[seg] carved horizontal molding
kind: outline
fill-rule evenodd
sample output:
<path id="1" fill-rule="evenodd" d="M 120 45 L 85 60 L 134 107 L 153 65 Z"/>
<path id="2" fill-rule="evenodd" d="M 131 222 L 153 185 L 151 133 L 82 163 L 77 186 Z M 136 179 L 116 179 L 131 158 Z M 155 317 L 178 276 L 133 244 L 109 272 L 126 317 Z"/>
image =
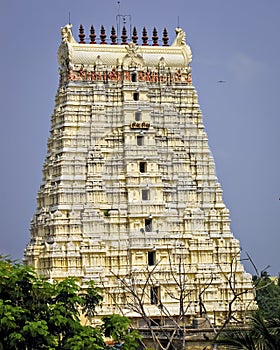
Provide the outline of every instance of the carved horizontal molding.
<path id="1" fill-rule="evenodd" d="M 71 81 L 75 81 L 76 80 L 81 81 L 85 80 L 86 81 L 114 81 L 119 82 L 126 81 L 133 82 L 132 74 L 130 70 L 118 70 L 114 68 L 110 70 L 88 70 L 82 67 L 78 70 L 69 70 L 68 73 L 67 79 Z M 144 71 L 138 71 L 136 77 L 137 82 L 164 83 L 183 83 L 192 84 L 192 78 L 191 73 L 186 73 L 179 70 L 173 73 L 167 71 L 165 72 L 161 72 L 149 70 Z"/>

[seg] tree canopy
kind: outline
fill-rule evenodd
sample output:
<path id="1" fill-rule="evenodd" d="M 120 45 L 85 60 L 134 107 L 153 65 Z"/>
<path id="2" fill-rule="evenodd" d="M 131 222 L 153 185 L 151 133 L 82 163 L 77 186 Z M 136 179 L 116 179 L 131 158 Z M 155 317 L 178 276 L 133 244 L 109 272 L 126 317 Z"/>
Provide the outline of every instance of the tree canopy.
<path id="1" fill-rule="evenodd" d="M 272 279 L 269 275 L 265 274 L 259 277 L 254 276 L 254 280 L 256 291 L 256 299 L 260 312 L 263 317 L 267 319 L 275 316 L 276 315 L 280 315 L 280 293 L 279 278 L 277 283 L 277 281 Z"/>
<path id="2" fill-rule="evenodd" d="M 35 273 L 34 269 L 13 261 L 6 257 L 0 256 L 0 350 L 38 350 L 42 349 L 55 350 L 78 350 L 82 349 L 99 350 L 106 349 L 105 336 L 113 338 L 113 344 L 121 346 L 123 350 L 137 348 L 139 336 L 137 332 L 130 330 L 130 322 L 128 318 L 116 315 L 111 315 L 104 317 L 103 324 L 99 327 L 83 326 L 80 321 L 81 312 L 88 318 L 94 317 L 96 308 L 102 301 L 101 291 L 91 280 L 86 289 L 82 289 L 76 280 L 70 277 L 60 281 L 47 281 Z"/>
<path id="3" fill-rule="evenodd" d="M 250 315 L 247 327 L 242 326 L 230 327 L 221 333 L 215 341 L 218 344 L 224 345 L 226 349 L 230 349 L 235 350 L 239 349 L 254 350 L 280 350 L 280 287 L 279 278 L 277 283 L 266 273 L 259 276 L 254 276 L 254 281 L 256 293 L 256 299 L 258 306 L 258 311 Z"/>

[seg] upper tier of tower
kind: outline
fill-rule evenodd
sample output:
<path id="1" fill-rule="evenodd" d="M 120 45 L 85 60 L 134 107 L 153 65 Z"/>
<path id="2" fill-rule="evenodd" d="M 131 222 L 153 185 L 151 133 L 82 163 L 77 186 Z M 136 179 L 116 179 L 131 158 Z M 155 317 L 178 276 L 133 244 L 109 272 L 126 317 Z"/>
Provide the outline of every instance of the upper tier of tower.
<path id="1" fill-rule="evenodd" d="M 158 38 L 156 29 L 153 31 L 152 44 L 148 45 L 148 38 L 146 30 L 143 30 L 142 41 L 142 45 L 138 45 L 138 37 L 136 31 L 131 37 L 131 41 L 127 39 L 126 32 L 123 31 L 120 45 L 117 41 L 115 32 L 112 30 L 110 38 L 111 44 L 107 44 L 105 31 L 103 25 L 101 28 L 100 40 L 97 44 L 96 36 L 93 27 L 91 28 L 90 41 L 86 44 L 84 30 L 80 25 L 79 43 L 76 41 L 72 34 L 71 27 L 69 24 L 61 28 L 62 42 L 58 51 L 58 60 L 61 72 L 69 71 L 76 71 L 80 69 L 90 72 L 94 70 L 113 70 L 111 68 L 132 71 L 142 71 L 148 69 L 166 71 L 170 70 L 174 72 L 180 70 L 183 78 L 179 80 L 186 83 L 190 76 L 190 65 L 192 58 L 192 53 L 190 48 L 186 43 L 186 33 L 180 28 L 176 28 L 176 37 L 172 45 L 168 46 L 168 38 L 167 31 L 164 30 L 162 41 L 164 46 L 158 45 Z M 75 80 L 73 76 L 72 79 L 68 76 L 68 80 Z M 80 80 L 83 80 L 81 75 Z"/>

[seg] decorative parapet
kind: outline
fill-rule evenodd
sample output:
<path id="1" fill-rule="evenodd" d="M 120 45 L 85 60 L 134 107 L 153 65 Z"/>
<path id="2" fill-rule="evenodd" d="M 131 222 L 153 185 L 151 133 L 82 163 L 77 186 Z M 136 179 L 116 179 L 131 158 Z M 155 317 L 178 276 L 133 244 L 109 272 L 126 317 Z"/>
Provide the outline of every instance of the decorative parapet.
<path id="1" fill-rule="evenodd" d="M 176 28 L 176 38 L 174 42 L 170 47 L 166 45 L 167 35 L 165 30 L 163 40 L 164 46 L 159 46 L 156 35 L 156 30 L 153 31 L 153 43 L 150 47 L 147 43 L 146 35 L 143 40 L 143 45 L 139 45 L 135 42 L 136 33 L 132 38 L 133 42 L 126 42 L 126 38 L 122 37 L 122 45 L 116 44 L 115 31 L 111 36 L 112 44 L 108 46 L 105 41 L 104 34 L 104 27 L 102 28 L 101 43 L 95 44 L 94 29 L 91 27 L 90 43 L 85 43 L 83 29 L 80 28 L 80 40 L 79 44 L 74 38 L 71 29 L 71 25 L 67 25 L 61 29 L 62 42 L 58 50 L 58 60 L 60 67 L 60 73 L 68 80 L 103 80 L 121 81 L 126 80 L 133 81 L 132 73 L 136 74 L 137 81 L 154 82 L 178 82 L 191 83 L 191 71 L 190 64 L 192 60 L 192 55 L 190 47 L 186 43 L 186 33 L 180 28 Z"/>

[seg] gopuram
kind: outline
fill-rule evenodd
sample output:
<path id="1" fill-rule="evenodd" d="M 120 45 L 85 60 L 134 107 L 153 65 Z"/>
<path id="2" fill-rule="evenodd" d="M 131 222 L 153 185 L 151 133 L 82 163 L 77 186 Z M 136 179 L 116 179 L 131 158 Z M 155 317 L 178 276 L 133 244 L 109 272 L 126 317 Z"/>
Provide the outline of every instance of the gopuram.
<path id="1" fill-rule="evenodd" d="M 37 197 L 37 208 L 31 223 L 31 238 L 25 250 L 24 263 L 34 266 L 37 272 L 50 280 L 60 280 L 70 276 L 76 277 L 83 286 L 91 279 L 103 289 L 104 299 L 102 307 L 98 312 L 99 316 L 119 313 L 131 318 L 136 326 L 142 327 L 147 324 L 168 325 L 175 321 L 190 325 L 204 318 L 212 325 L 220 325 L 228 318 L 243 321 L 247 310 L 254 308 L 254 296 L 251 275 L 245 272 L 240 260 L 240 244 L 231 232 L 229 211 L 223 202 L 222 191 L 215 172 L 215 164 L 209 148 L 196 90 L 192 83 L 191 70 L 192 52 L 186 41 L 186 33 L 177 27 L 175 41 L 170 46 L 167 30 L 159 37 L 155 27 L 150 41 L 145 27 L 139 36 L 135 27 L 130 38 L 124 27 L 119 39 L 113 26 L 108 38 L 103 25 L 98 38 L 92 25 L 87 41 L 83 26 L 79 28 L 78 41 L 73 36 L 70 24 L 61 29 L 62 41 L 58 50 L 59 73 L 60 77 L 51 124 L 47 153 L 43 168 L 42 180 Z"/>

